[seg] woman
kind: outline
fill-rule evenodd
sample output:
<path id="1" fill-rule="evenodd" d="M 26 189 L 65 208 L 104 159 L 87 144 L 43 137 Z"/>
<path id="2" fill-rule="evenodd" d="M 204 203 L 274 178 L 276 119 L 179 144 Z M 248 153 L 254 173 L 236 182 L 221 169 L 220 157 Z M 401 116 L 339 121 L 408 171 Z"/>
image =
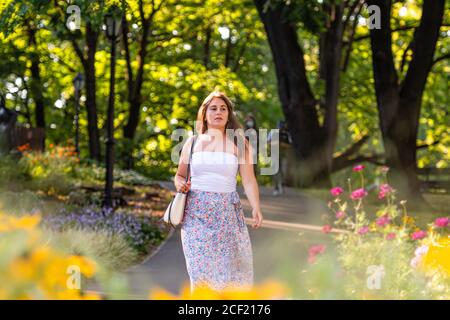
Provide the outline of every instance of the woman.
<path id="1" fill-rule="evenodd" d="M 253 227 L 259 228 L 263 220 L 260 208 L 258 185 L 253 171 L 252 148 L 242 133 L 242 127 L 233 112 L 233 104 L 225 94 L 220 92 L 212 92 L 203 102 L 198 112 L 196 127 L 198 135 L 189 138 L 183 147 L 175 180 L 176 189 L 180 192 L 188 192 L 183 223 L 181 229 L 182 244 L 191 284 L 191 293 L 199 286 L 207 286 L 214 290 L 220 291 L 225 289 L 238 287 L 248 289 L 253 285 L 253 260 L 252 249 L 248 231 L 244 221 L 243 211 L 239 196 L 236 190 L 236 177 L 238 169 L 242 180 L 243 187 L 252 207 Z M 189 180 L 186 184 L 187 167 L 191 143 L 194 143 L 191 161 L 191 172 Z M 233 139 L 236 129 L 241 129 L 237 139 Z"/>

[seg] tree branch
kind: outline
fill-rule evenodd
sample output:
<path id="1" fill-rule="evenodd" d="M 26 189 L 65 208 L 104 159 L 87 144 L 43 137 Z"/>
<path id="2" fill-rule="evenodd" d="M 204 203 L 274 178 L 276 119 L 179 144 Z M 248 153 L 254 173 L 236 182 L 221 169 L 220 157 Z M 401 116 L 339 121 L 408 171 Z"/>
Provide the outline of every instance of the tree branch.
<path id="1" fill-rule="evenodd" d="M 410 30 L 418 27 L 416 26 L 404 26 L 394 29 L 391 30 L 391 33 L 396 32 Z M 356 42 L 370 38 L 370 34 L 367 34 L 362 36 L 356 37 L 355 37 L 353 41 Z M 347 44 L 349 43 L 344 43 Z"/>
<path id="2" fill-rule="evenodd" d="M 127 69 L 128 90 L 130 93 L 133 92 L 134 82 L 134 78 L 133 71 L 131 65 L 131 59 L 129 47 L 128 36 L 128 22 L 126 19 L 126 15 L 124 14 L 122 18 L 122 38 L 125 51 L 125 57 Z"/>
<path id="3" fill-rule="evenodd" d="M 357 155 L 356 157 L 352 158 L 340 159 L 342 158 L 333 159 L 332 164 L 331 173 L 335 172 L 358 163 L 367 162 L 379 165 L 385 165 L 385 163 L 379 160 L 384 159 L 384 154 L 370 154 L 368 155 Z"/>
<path id="4" fill-rule="evenodd" d="M 247 34 L 240 49 L 236 59 L 234 65 L 232 69 L 233 72 L 237 72 L 237 71 L 239 67 L 240 66 L 239 61 L 243 56 L 246 49 L 246 45 L 250 39 L 251 36 L 253 32 L 251 32 Z"/>
<path id="5" fill-rule="evenodd" d="M 422 9 L 422 14 L 419 26 L 414 34 L 414 42 L 421 45 L 415 45 L 413 48 L 413 57 L 410 63 L 401 87 L 400 95 L 404 97 L 408 97 L 409 101 L 414 101 L 414 99 L 418 99 L 418 94 L 423 92 L 427 78 L 433 64 L 433 59 L 436 46 L 439 36 L 439 30 L 441 26 L 444 13 L 445 0 L 435 0 L 433 1 L 424 1 Z"/>
<path id="6" fill-rule="evenodd" d="M 71 38 L 71 42 L 74 49 L 82 64 L 85 69 L 87 68 L 87 62 L 81 49 L 75 39 Z"/>
<path id="7" fill-rule="evenodd" d="M 408 45 L 404 52 L 403 53 L 400 68 L 400 72 L 402 75 L 406 62 L 406 58 L 408 51 L 409 51 L 414 48 L 412 47 L 415 46 L 415 43 L 413 39 Z"/>
<path id="8" fill-rule="evenodd" d="M 443 60 L 448 59 L 450 58 L 450 53 L 446 53 L 448 54 L 445 54 L 433 60 L 432 64 L 433 66 L 437 63 Z"/>
<path id="9" fill-rule="evenodd" d="M 361 1 L 362 2 L 357 1 L 357 4 L 361 4 L 356 9 L 357 10 L 354 16 L 354 18 L 350 35 L 350 39 L 348 43 L 348 45 L 344 58 L 343 63 L 342 70 L 344 73 L 347 69 L 350 55 L 352 48 L 352 46 L 357 25 L 358 22 L 357 17 L 360 13 L 362 9 L 363 5 L 362 7 L 363 2 Z M 344 33 L 345 31 L 346 26 L 344 23 Z"/>
<path id="10" fill-rule="evenodd" d="M 432 143 L 430 144 L 423 144 L 417 145 L 417 149 L 422 149 L 427 148 L 434 145 L 438 144 L 442 141 L 441 140 L 437 140 Z"/>
<path id="11" fill-rule="evenodd" d="M 346 158 L 359 151 L 359 150 L 362 146 L 370 137 L 371 136 L 367 134 L 363 136 L 358 140 L 351 145 L 345 150 L 343 152 L 339 153 L 336 154 L 336 158 L 342 157 Z"/>

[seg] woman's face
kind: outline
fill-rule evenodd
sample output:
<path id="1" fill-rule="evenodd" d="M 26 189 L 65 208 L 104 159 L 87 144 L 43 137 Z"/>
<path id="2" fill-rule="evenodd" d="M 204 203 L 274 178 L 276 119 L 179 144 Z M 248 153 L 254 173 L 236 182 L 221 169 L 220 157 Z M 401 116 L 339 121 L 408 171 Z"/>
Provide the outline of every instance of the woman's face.
<path id="1" fill-rule="evenodd" d="M 215 97 L 211 102 L 207 108 L 205 117 L 206 117 L 207 124 L 208 128 L 213 128 L 221 130 L 224 130 L 228 119 L 228 112 L 229 114 L 228 108 L 224 101 L 220 98 Z"/>

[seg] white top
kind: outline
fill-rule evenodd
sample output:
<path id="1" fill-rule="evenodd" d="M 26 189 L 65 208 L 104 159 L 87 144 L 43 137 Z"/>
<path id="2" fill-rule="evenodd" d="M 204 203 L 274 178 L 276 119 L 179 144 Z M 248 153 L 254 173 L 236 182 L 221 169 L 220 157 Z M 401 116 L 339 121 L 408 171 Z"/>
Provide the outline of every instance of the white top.
<path id="1" fill-rule="evenodd" d="M 238 164 L 238 160 L 237 156 L 229 152 L 209 151 L 200 151 L 192 153 L 191 166 L 191 189 L 214 192 L 231 192 L 236 191 Z"/>

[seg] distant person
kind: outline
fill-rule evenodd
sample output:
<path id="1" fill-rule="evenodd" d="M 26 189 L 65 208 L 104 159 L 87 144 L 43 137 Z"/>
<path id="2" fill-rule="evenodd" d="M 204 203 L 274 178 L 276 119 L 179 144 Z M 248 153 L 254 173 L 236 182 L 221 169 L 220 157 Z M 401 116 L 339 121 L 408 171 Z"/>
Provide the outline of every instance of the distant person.
<path id="1" fill-rule="evenodd" d="M 283 181 L 287 173 L 288 169 L 288 159 L 287 155 L 291 144 L 292 146 L 292 139 L 290 134 L 287 128 L 285 121 L 279 120 L 277 125 L 277 129 L 279 129 L 279 169 L 277 173 L 273 177 L 273 184 L 274 186 L 273 195 L 276 196 L 284 194 L 284 190 Z M 269 137 L 269 143 L 272 143 L 272 135 L 270 132 Z M 273 143 L 277 143 L 277 141 L 273 141 Z"/>
<path id="2" fill-rule="evenodd" d="M 259 141 L 258 128 L 256 122 L 256 120 L 252 113 L 248 113 L 244 121 L 244 129 L 245 131 L 249 129 L 250 133 L 251 137 L 252 136 L 251 140 L 250 138 L 246 136 L 246 139 L 252 141 L 256 141 L 255 147 L 254 145 L 253 147 L 253 159 L 255 159 L 254 168 L 254 173 L 256 177 L 257 175 L 258 155 L 259 145 Z"/>

